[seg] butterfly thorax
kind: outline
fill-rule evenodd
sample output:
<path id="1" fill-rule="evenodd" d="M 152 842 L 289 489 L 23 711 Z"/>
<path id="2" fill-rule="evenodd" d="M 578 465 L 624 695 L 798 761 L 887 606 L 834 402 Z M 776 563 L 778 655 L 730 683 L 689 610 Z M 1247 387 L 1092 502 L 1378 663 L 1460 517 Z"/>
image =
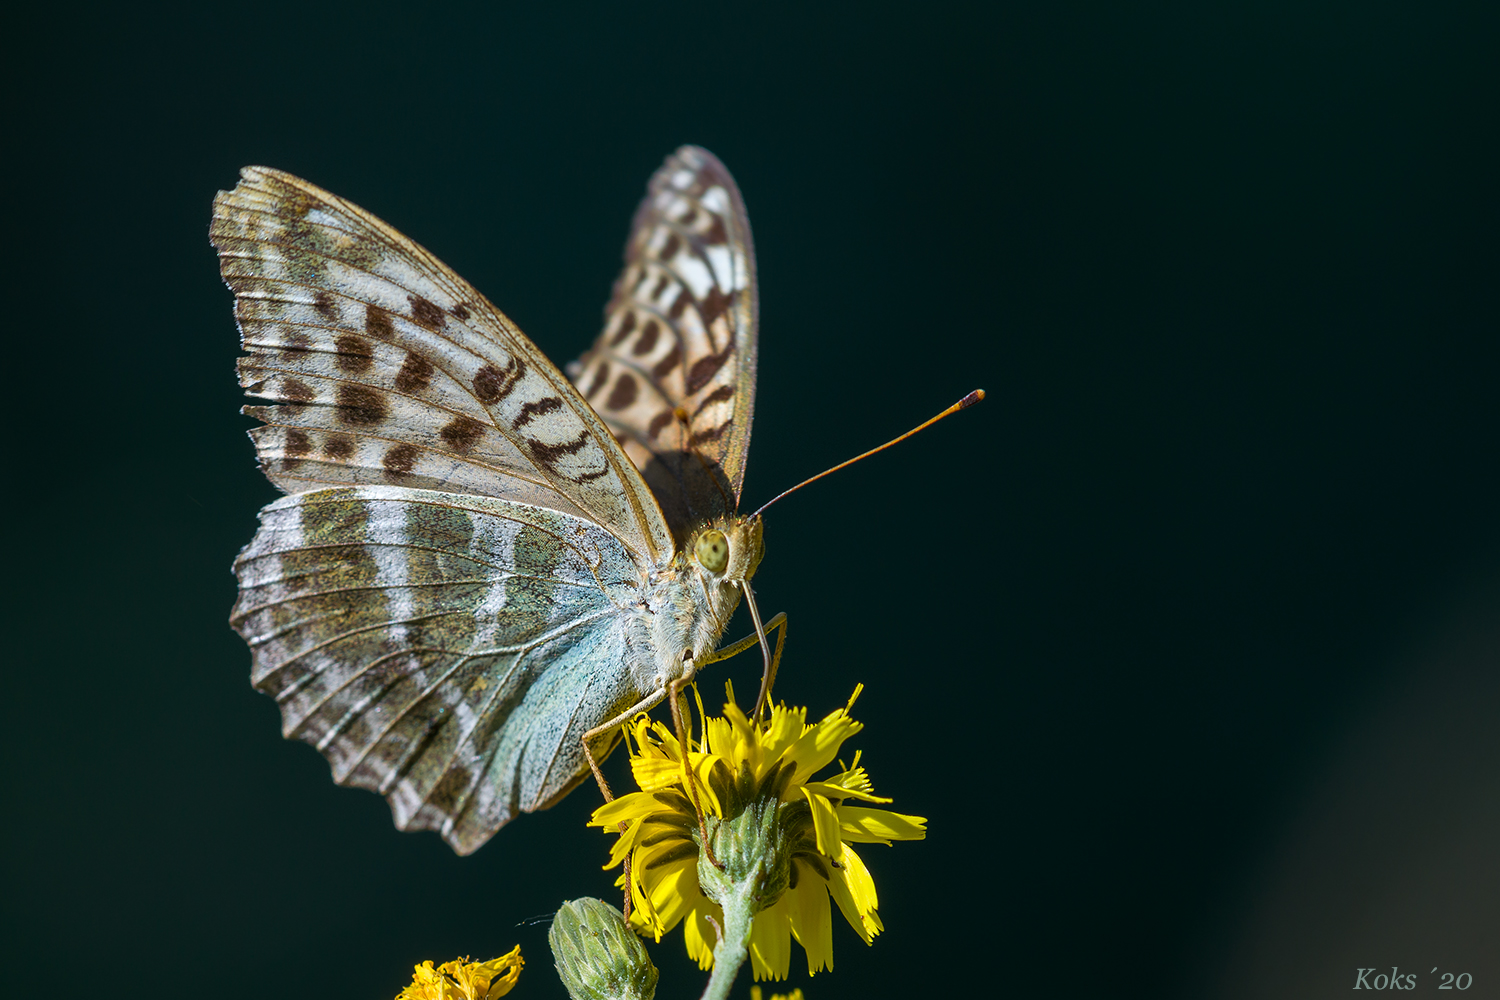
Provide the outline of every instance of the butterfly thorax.
<path id="1" fill-rule="evenodd" d="M 739 602 L 742 587 L 753 575 L 764 552 L 761 519 L 732 516 L 708 521 L 691 532 L 684 547 L 675 555 L 669 569 L 657 575 L 647 592 L 645 604 L 657 659 L 654 676 L 639 678 L 647 688 L 659 688 L 673 680 L 688 676 L 714 651 Z"/>

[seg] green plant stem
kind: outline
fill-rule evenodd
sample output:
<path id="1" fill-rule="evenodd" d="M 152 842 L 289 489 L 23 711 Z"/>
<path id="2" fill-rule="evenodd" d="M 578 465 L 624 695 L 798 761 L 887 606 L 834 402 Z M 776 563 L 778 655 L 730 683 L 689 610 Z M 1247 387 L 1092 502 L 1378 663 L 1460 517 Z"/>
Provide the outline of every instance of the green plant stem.
<path id="1" fill-rule="evenodd" d="M 735 885 L 729 897 L 721 902 L 724 919 L 721 938 L 714 947 L 714 963 L 710 979 L 701 1000 L 727 1000 L 737 975 L 748 954 L 747 946 L 755 912 L 754 899 L 755 879 L 747 879 Z"/>

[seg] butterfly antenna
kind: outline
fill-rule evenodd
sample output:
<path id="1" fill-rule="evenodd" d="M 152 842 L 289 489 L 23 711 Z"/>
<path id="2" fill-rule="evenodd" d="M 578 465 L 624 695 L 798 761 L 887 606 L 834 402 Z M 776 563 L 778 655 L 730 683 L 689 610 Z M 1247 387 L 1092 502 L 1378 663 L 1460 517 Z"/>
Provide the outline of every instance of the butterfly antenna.
<path id="1" fill-rule="evenodd" d="M 893 446 L 925 429 L 935 423 L 984 399 L 986 394 L 983 389 L 976 389 L 943 411 L 903 434 L 877 447 L 845 461 L 810 478 L 777 495 L 757 510 L 751 517 L 757 517 L 770 506 L 788 495 L 817 480 Z"/>

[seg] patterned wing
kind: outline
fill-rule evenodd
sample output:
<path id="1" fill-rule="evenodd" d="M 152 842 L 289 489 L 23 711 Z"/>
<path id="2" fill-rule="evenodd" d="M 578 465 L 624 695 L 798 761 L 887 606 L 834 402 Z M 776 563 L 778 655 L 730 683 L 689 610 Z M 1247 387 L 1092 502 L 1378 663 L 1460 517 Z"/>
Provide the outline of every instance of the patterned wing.
<path id="1" fill-rule="evenodd" d="M 336 782 L 377 790 L 388 798 L 399 829 L 436 829 L 460 855 L 472 852 L 517 813 L 550 806 L 587 772 L 579 737 L 630 705 L 640 692 L 628 664 L 654 662 L 633 630 L 640 583 L 635 562 L 616 538 L 588 520 L 501 500 L 387 486 L 319 490 L 286 497 L 264 508 L 259 531 L 235 563 L 241 590 L 231 621 L 253 649 L 253 684 L 280 704 L 285 735 L 312 743 L 329 759 Z M 606 753 L 614 736 L 594 748 Z"/>
<path id="2" fill-rule="evenodd" d="M 753 414 L 758 312 L 753 245 L 744 203 L 728 170 L 707 150 L 685 145 L 670 156 L 650 180 L 647 194 L 635 214 L 625 252 L 625 265 L 606 310 L 605 329 L 590 351 L 567 368 L 585 397 L 624 443 L 625 451 L 645 476 L 677 534 L 695 520 L 735 510 L 741 489 Z"/>
<path id="3" fill-rule="evenodd" d="M 389 484 L 511 499 L 595 520 L 654 563 L 672 554 L 671 534 L 647 486 L 604 425 L 565 378 L 503 314 L 435 257 L 375 217 L 297 177 L 251 166 L 235 189 L 216 196 L 211 234 L 225 280 L 236 295 L 236 313 L 247 355 L 240 360 L 240 379 L 248 394 L 273 403 L 245 410 L 268 424 L 252 432 L 264 471 L 277 486 L 292 493 L 333 485 Z"/>

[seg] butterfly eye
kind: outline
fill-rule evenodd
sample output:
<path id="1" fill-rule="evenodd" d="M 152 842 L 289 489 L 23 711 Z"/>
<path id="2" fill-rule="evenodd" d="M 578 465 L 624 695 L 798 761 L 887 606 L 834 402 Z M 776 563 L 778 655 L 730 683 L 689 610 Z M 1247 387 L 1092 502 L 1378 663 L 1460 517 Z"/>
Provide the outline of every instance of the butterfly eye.
<path id="1" fill-rule="evenodd" d="M 699 537 L 695 549 L 697 560 L 706 569 L 715 573 L 722 573 L 727 566 L 729 551 L 728 538 L 719 530 L 707 530 Z"/>

